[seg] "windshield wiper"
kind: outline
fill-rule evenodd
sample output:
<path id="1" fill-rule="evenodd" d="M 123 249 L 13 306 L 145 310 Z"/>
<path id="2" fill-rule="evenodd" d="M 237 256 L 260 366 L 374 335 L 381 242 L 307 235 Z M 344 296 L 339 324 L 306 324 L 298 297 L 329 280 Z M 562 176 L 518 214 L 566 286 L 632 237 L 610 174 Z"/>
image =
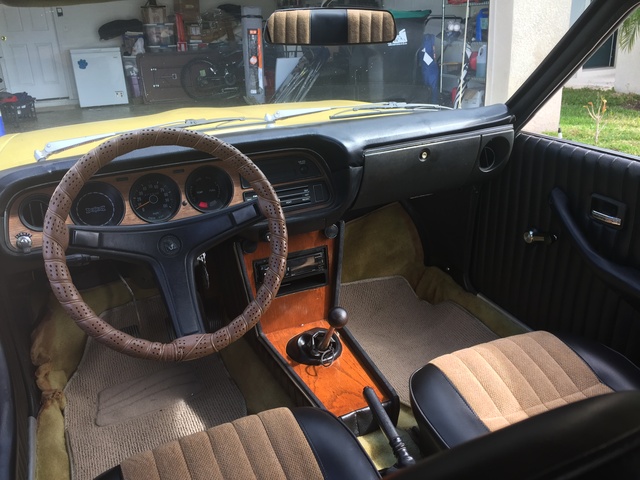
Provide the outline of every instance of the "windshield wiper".
<path id="1" fill-rule="evenodd" d="M 281 120 L 329 111 L 343 110 L 330 116 L 329 119 L 343 119 L 384 114 L 392 112 L 407 113 L 417 110 L 448 110 L 452 108 L 433 104 L 394 102 L 383 102 L 359 105 L 322 107 L 314 107 L 308 108 L 279 110 L 271 114 L 266 114 L 264 118 L 231 117 L 215 119 L 187 119 L 183 121 L 172 122 L 150 126 L 149 128 L 167 127 L 180 128 L 196 128 L 202 126 L 210 127 L 201 130 L 204 132 L 229 128 L 233 122 L 245 122 L 249 120 L 254 120 L 241 126 L 272 125 Z M 52 155 L 83 145 L 131 132 L 137 130 L 128 130 L 55 141 L 47 143 L 43 149 L 34 151 L 34 156 L 37 162 L 46 160 Z M 213 128 L 208 126 L 216 124 Z"/>
<path id="2" fill-rule="evenodd" d="M 91 143 L 138 130 L 131 130 L 107 133 L 54 141 L 47 143 L 43 149 L 34 151 L 34 157 L 38 162 L 47 160 L 49 156 L 73 148 L 86 144 Z M 169 127 L 178 128 L 191 128 L 206 125 L 217 124 L 221 124 L 225 125 L 232 122 L 246 120 L 246 117 L 226 117 L 228 118 L 210 119 L 187 119 L 183 121 L 171 122 L 151 126 L 147 128 Z"/>
<path id="3" fill-rule="evenodd" d="M 295 109 L 279 110 L 272 114 L 266 114 L 264 119 L 266 123 L 274 123 L 280 120 L 295 117 L 304 116 L 327 111 L 342 110 L 342 112 L 333 114 L 328 118 L 333 119 L 349 118 L 387 113 L 391 110 L 396 110 L 402 112 L 408 112 L 416 110 L 431 110 L 435 111 L 444 110 L 451 110 L 451 108 L 434 104 L 395 102 L 383 102 L 360 105 L 321 107 L 316 107 L 300 109 Z"/>
<path id="4" fill-rule="evenodd" d="M 303 116 L 326 111 L 332 110 L 338 108 L 347 108 L 345 107 L 311 107 L 313 108 L 295 109 L 279 110 L 271 114 L 265 114 L 264 121 L 267 123 L 274 123 L 279 120 L 291 118 L 299 116 Z"/>
<path id="5" fill-rule="evenodd" d="M 332 115 L 328 118 L 333 119 L 341 119 L 388 114 L 391 110 L 395 113 L 409 113 L 418 110 L 430 111 L 453 110 L 449 107 L 435 104 L 417 103 L 393 102 L 385 102 L 383 103 L 373 104 L 349 107 L 349 109 Z"/>

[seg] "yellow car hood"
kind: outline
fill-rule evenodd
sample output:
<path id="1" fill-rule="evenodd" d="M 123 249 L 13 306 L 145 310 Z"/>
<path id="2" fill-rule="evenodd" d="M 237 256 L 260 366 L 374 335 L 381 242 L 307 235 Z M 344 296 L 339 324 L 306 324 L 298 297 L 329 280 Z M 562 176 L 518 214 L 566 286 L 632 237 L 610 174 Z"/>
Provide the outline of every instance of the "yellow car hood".
<path id="1" fill-rule="evenodd" d="M 114 133 L 121 133 L 132 130 L 175 123 L 180 124 L 186 120 L 205 120 L 212 121 L 218 119 L 242 118 L 246 120 L 189 127 L 194 130 L 205 131 L 212 135 L 222 132 L 300 125 L 330 121 L 329 117 L 334 111 L 328 110 L 333 107 L 349 107 L 363 104 L 355 101 L 321 101 L 290 104 L 270 104 L 220 108 L 198 107 L 173 109 L 162 113 L 143 116 L 134 116 L 110 120 L 58 127 L 14 134 L 8 134 L 0 138 L 0 170 L 36 162 L 34 151 L 44 149 L 47 143 L 75 139 L 81 142 L 84 137 Z M 50 156 L 48 161 L 86 153 L 105 139 L 101 139 L 80 145 Z M 279 112 L 290 110 L 313 109 L 326 109 L 326 110 L 283 118 L 271 123 L 264 122 L 266 116 L 272 116 Z"/>

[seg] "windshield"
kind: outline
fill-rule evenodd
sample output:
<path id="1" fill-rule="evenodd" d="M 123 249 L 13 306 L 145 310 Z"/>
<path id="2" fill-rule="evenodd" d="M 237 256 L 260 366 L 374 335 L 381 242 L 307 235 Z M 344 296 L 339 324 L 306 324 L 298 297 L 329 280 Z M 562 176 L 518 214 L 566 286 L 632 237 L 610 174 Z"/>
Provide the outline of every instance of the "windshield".
<path id="1" fill-rule="evenodd" d="M 272 45 L 263 42 L 263 23 L 274 10 L 272 2 L 255 2 L 256 6 L 216 5 L 204 0 L 137 3 L 123 0 L 49 8 L 0 6 L 0 31 L 8 33 L 1 42 L 3 79 L 2 117 L 6 134 L 73 125 L 79 126 L 44 135 L 35 149 L 42 150 L 51 142 L 120 132 L 147 126 L 170 125 L 207 129 L 254 128 L 284 124 L 333 121 L 379 114 L 392 115 L 421 110 L 467 109 L 505 102 L 542 60 L 589 2 L 534 2 L 442 0 L 422 0 L 410 3 L 392 0 L 380 5 L 394 14 L 398 34 L 392 42 L 380 44 L 312 47 Z M 557 131 L 557 111 L 538 131 Z M 538 18 L 544 18 L 546 34 L 540 35 Z M 503 27 L 512 23 L 519 17 L 518 29 Z M 118 120 L 104 125 L 101 120 Z M 369 110 L 360 107 L 373 103 Z"/>

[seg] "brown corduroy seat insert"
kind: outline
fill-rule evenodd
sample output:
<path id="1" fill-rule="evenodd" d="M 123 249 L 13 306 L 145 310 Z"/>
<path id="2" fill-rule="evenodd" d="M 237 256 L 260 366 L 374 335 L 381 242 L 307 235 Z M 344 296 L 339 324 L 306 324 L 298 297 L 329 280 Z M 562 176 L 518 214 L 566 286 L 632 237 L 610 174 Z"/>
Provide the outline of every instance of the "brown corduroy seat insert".
<path id="1" fill-rule="evenodd" d="M 470 407 L 491 432 L 551 409 L 583 399 L 612 392 L 611 388 L 601 382 L 592 370 L 574 351 L 549 332 L 538 331 L 496 340 L 439 357 L 430 362 L 439 368 L 451 382 Z"/>
<path id="2" fill-rule="evenodd" d="M 283 407 L 253 415 L 194 434 L 166 444 L 155 449 L 138 454 L 124 461 L 121 466 L 125 480 L 146 479 L 152 480 L 188 479 L 302 478 L 310 480 L 322 479 L 323 475 L 304 434 L 290 410 Z"/>
<path id="3" fill-rule="evenodd" d="M 348 22 L 349 28 L 348 39 L 348 43 L 372 43 L 381 42 L 390 36 L 395 36 L 395 25 L 391 16 L 385 14 L 386 12 L 379 11 L 355 10 L 348 10 Z"/>
<path id="4" fill-rule="evenodd" d="M 270 41 L 277 44 L 295 44 L 299 43 L 306 44 L 310 43 L 310 20 L 311 14 L 310 10 L 292 11 L 287 11 L 277 12 L 270 16 L 268 22 L 268 30 L 271 36 Z"/>

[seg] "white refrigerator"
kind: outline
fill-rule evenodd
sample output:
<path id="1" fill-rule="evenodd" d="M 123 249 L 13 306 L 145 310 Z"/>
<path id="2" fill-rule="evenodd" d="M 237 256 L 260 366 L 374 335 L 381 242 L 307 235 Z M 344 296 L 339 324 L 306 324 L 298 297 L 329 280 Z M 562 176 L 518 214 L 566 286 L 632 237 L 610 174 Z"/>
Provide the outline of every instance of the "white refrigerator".
<path id="1" fill-rule="evenodd" d="M 120 50 L 117 46 L 110 48 L 98 48 L 70 50 L 71 58 L 77 89 L 80 107 L 126 104 L 129 102 Z"/>

